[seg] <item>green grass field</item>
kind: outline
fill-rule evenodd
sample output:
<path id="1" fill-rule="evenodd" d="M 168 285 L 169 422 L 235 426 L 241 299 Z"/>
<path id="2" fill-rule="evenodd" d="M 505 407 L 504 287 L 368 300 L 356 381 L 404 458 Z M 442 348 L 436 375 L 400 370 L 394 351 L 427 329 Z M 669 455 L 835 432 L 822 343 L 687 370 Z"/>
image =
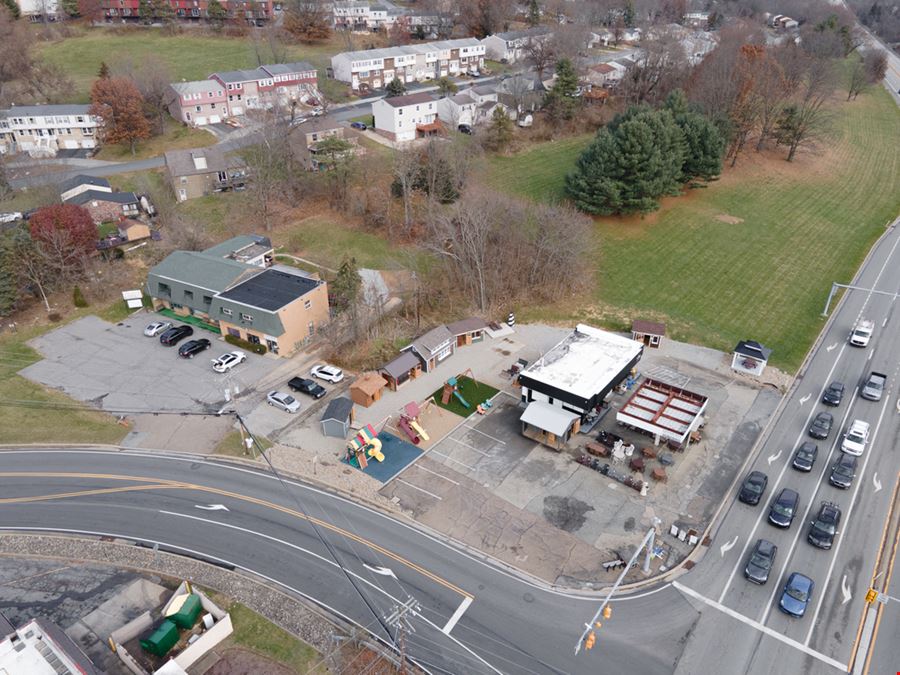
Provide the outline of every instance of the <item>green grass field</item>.
<path id="1" fill-rule="evenodd" d="M 499 390 L 465 376 L 458 378 L 458 391 L 469 404 L 468 409 L 454 396 L 450 397 L 449 404 L 442 403 L 443 386 L 432 394 L 432 398 L 437 405 L 462 417 L 467 417 L 475 413 L 477 406 L 497 394 Z"/>
<path id="2" fill-rule="evenodd" d="M 186 149 L 209 146 L 216 142 L 216 137 L 206 131 L 185 126 L 173 119 L 169 119 L 165 132 L 137 144 L 134 156 L 128 144 L 103 145 L 94 157 L 95 159 L 109 161 L 131 161 L 154 157 L 171 150 Z"/>
<path id="3" fill-rule="evenodd" d="M 234 631 L 230 639 L 237 645 L 244 647 L 276 661 L 297 673 L 326 673 L 327 670 L 322 662 L 321 655 L 313 648 L 264 618 L 241 603 L 233 602 L 228 609 L 232 619 Z"/>
<path id="4" fill-rule="evenodd" d="M 623 329 L 634 317 L 667 320 L 672 337 L 729 351 L 739 339 L 756 339 L 773 349 L 772 363 L 787 370 L 796 370 L 823 323 L 821 312 L 832 281 L 849 282 L 870 246 L 900 210 L 900 110 L 880 86 L 853 102 L 837 102 L 832 136 L 815 156 L 804 152 L 791 165 L 783 161 L 783 151 L 764 159 L 750 151 L 718 183 L 665 202 L 662 210 L 645 218 L 597 218 L 595 232 L 595 297 L 574 299 L 576 307 L 519 307 L 521 319 L 585 320 Z M 492 159 L 490 181 L 499 189 L 540 199 L 561 197 L 564 174 L 572 167 L 587 138 L 543 145 L 514 157 Z"/>

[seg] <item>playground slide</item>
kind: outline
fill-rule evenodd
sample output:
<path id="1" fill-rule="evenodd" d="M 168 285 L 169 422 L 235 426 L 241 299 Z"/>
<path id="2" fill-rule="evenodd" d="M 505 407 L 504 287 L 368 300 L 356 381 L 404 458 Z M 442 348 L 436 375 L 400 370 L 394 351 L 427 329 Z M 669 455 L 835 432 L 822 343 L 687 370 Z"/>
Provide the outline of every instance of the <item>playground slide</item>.
<path id="1" fill-rule="evenodd" d="M 375 459 L 379 462 L 383 462 L 385 457 L 383 453 L 381 452 L 382 444 L 381 440 L 376 437 L 371 439 L 366 447 L 367 454 Z"/>
<path id="2" fill-rule="evenodd" d="M 467 400 L 463 397 L 459 391 L 453 391 L 454 395 L 465 408 L 469 408 L 471 407 Z"/>
<path id="3" fill-rule="evenodd" d="M 410 420 L 409 423 L 412 429 L 416 431 L 422 440 L 428 441 L 429 437 L 428 435 L 418 422 L 414 420 Z"/>
<path id="4" fill-rule="evenodd" d="M 406 418 L 401 416 L 398 421 L 398 425 L 403 432 L 407 435 L 412 443 L 417 445 L 420 441 L 419 437 L 410 425 L 408 420 Z"/>

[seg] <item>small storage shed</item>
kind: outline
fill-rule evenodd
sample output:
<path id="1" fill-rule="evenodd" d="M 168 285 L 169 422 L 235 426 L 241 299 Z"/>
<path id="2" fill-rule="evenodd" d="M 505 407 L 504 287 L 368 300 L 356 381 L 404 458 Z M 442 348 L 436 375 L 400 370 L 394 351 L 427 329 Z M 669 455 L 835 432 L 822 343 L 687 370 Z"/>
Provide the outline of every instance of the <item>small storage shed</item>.
<path id="1" fill-rule="evenodd" d="M 542 444 L 560 451 L 564 449 L 567 441 L 580 429 L 580 415 L 542 401 L 531 401 L 520 418 L 522 425 L 522 434 Z"/>
<path id="2" fill-rule="evenodd" d="M 401 353 L 399 356 L 384 366 L 380 371 L 391 390 L 396 391 L 403 384 L 410 379 L 414 379 L 421 374 L 422 367 L 421 362 L 417 356 L 409 351 Z"/>
<path id="3" fill-rule="evenodd" d="M 666 334 L 666 324 L 662 323 L 640 320 L 634 320 L 632 324 L 632 339 L 640 342 L 649 347 L 656 348 L 660 346 L 662 339 Z"/>
<path id="4" fill-rule="evenodd" d="M 487 323 L 483 320 L 477 317 L 473 317 L 448 324 L 446 327 L 455 338 L 457 347 L 467 346 L 484 340 Z"/>
<path id="5" fill-rule="evenodd" d="M 192 628 L 196 622 L 202 608 L 200 597 L 196 594 L 191 593 L 182 595 L 174 599 L 169 608 L 167 614 L 167 618 L 174 622 L 179 628 L 188 629 Z"/>
<path id="6" fill-rule="evenodd" d="M 742 340 L 735 348 L 733 352 L 732 369 L 739 372 L 759 377 L 763 372 L 772 350 L 765 347 L 756 341 L 748 340 Z"/>
<path id="7" fill-rule="evenodd" d="M 346 438 L 353 419 L 353 401 L 345 397 L 336 397 L 330 401 L 321 419 L 323 435 L 327 436 L 341 438 Z"/>
<path id="8" fill-rule="evenodd" d="M 148 238 L 151 236 L 150 229 L 146 224 L 136 220 L 130 219 L 123 219 L 117 226 L 119 236 L 130 242 Z"/>
<path id="9" fill-rule="evenodd" d="M 381 398 L 382 391 L 386 384 L 385 379 L 380 375 L 372 370 L 364 373 L 358 377 L 350 387 L 350 396 L 353 402 L 364 407 L 368 407 Z"/>
<path id="10" fill-rule="evenodd" d="M 179 629 L 173 621 L 166 619 L 151 633 L 140 639 L 140 646 L 146 651 L 157 656 L 162 657 L 166 655 L 179 640 Z"/>

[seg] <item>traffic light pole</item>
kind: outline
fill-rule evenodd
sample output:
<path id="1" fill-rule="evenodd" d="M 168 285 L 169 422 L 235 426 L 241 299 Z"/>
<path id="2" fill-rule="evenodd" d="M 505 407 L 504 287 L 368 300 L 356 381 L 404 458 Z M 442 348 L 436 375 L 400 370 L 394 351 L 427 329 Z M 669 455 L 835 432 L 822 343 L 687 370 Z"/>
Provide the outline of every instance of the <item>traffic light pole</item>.
<path id="1" fill-rule="evenodd" d="M 606 618 L 610 616 L 610 611 L 604 612 L 607 608 L 611 597 L 620 585 L 645 546 L 647 550 L 643 568 L 645 573 L 649 571 L 649 567 L 656 531 L 655 527 L 651 527 L 613 585 L 608 591 L 602 603 L 589 623 L 585 624 L 585 628 L 574 649 L 576 655 L 580 652 L 582 645 L 586 643 L 599 619 L 601 614 Z M 594 643 L 591 639 L 588 649 Z"/>

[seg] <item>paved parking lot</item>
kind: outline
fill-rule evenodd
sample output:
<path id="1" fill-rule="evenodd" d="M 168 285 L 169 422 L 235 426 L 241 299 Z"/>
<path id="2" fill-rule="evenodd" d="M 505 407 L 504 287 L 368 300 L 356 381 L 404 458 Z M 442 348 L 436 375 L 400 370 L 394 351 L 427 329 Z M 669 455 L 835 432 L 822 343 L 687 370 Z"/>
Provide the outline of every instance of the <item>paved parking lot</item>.
<path id="1" fill-rule="evenodd" d="M 212 371 L 210 360 L 235 349 L 215 334 L 196 328 L 193 338 L 206 337 L 212 341 L 212 348 L 190 359 L 179 358 L 176 347 L 163 347 L 157 338 L 144 337 L 143 330 L 151 321 L 166 319 L 152 313 L 139 313 L 118 324 L 111 324 L 91 315 L 49 332 L 29 342 L 45 358 L 21 371 L 22 376 L 105 410 L 216 412 L 225 404 L 226 390 L 248 393 L 285 361 L 271 355 L 259 356 L 249 353 L 247 360 L 225 375 Z"/>

